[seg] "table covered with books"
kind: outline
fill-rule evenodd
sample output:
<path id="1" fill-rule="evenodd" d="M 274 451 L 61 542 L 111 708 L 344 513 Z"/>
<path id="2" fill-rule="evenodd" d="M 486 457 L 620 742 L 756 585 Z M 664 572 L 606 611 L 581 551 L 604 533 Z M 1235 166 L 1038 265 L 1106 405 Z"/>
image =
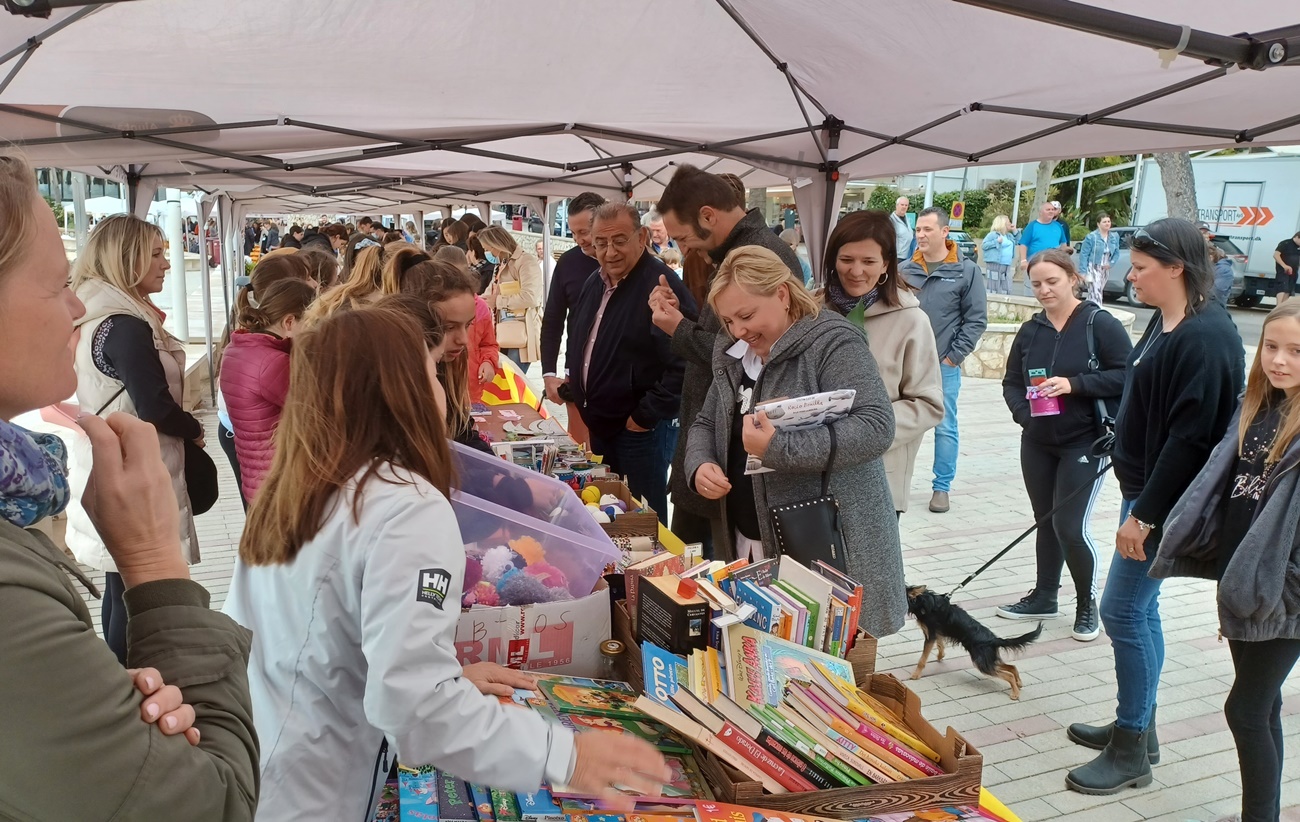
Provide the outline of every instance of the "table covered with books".
<path id="1" fill-rule="evenodd" d="M 468 822 L 703 822 L 714 820 L 1016 819 L 981 789 L 982 756 L 956 730 L 931 726 L 919 697 L 893 676 L 875 673 L 876 639 L 856 631 L 857 611 L 870 591 L 825 562 L 804 566 L 790 557 L 728 563 L 700 559 L 698 546 L 684 546 L 622 488 L 624 508 L 650 517 L 633 528 L 636 538 L 618 533 L 616 516 L 601 522 L 592 507 L 617 495 L 619 478 L 571 475 L 575 452 L 544 467 L 503 454 L 500 459 L 457 447 L 459 487 L 452 497 L 466 546 L 466 575 L 456 645 L 461 664 L 489 660 L 538 674 L 539 691 L 516 691 L 511 708 L 534 711 L 578 733 L 610 732 L 637 735 L 661 750 L 674 776 L 658 796 L 641 798 L 632 814 L 607 813 L 594 801 L 553 784 L 526 796 L 470 784 L 420 763 L 400 763 L 399 779 L 385 788 L 375 818 Z"/>

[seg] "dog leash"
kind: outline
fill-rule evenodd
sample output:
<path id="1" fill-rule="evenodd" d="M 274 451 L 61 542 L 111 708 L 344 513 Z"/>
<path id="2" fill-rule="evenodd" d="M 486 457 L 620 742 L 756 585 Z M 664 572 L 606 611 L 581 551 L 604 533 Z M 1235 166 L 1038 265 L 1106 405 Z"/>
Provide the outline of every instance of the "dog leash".
<path id="1" fill-rule="evenodd" d="M 1046 514 L 978 569 L 966 578 L 946 596 L 950 597 L 956 593 L 1001 559 L 1027 537 L 1044 524 L 1050 521 L 1051 517 L 1084 490 L 1092 487 L 1094 482 L 1112 468 L 1113 462 L 1108 462 L 1094 476 L 1073 491 L 1063 499 Z"/>

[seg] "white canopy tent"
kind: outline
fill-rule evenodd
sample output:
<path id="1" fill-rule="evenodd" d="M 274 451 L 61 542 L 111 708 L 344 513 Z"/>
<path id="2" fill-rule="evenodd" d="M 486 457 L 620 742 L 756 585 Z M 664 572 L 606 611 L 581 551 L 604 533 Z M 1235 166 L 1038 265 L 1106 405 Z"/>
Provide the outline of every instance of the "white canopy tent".
<path id="1" fill-rule="evenodd" d="M 1065 0 L 809 0 L 793 5 L 775 0 L 570 0 L 542 4 L 517 0 L 472 4 L 447 0 L 390 0 L 375 8 L 346 0 L 137 0 L 55 11 L 48 20 L 7 19 L 0 39 L 0 130 L 38 163 L 113 175 L 128 184 L 136 212 L 158 186 L 198 189 L 231 201 L 230 232 L 246 210 L 323 210 L 352 213 L 390 213 L 496 202 L 542 203 L 585 189 L 652 200 L 680 162 L 741 174 L 749 186 L 792 183 L 815 266 L 846 180 L 975 164 L 1300 140 L 1300 10 L 1292 0 L 1095 0 L 1090 6 Z M 419 78 L 376 93 L 369 90 L 373 78 Z M 500 58 L 504 69 L 483 72 L 484 59 Z"/>

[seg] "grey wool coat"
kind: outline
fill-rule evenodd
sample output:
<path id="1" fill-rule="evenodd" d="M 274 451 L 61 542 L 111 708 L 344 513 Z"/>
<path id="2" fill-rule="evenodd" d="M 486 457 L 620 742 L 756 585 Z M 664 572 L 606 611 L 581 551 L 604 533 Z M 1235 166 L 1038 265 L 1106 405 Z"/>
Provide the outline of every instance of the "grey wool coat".
<path id="1" fill-rule="evenodd" d="M 830 471 L 830 491 L 838 501 L 846 546 L 847 571 L 865 587 L 860 627 L 879 638 L 900 630 L 906 614 L 905 584 L 897 519 L 882 460 L 895 436 L 895 423 L 891 404 L 862 331 L 831 310 L 823 309 L 818 315 L 798 320 L 775 344 L 754 388 L 754 403 L 841 389 L 855 389 L 856 396 L 849 416 L 834 422 L 837 444 L 836 460 Z M 773 472 L 754 475 L 754 495 L 765 552 L 773 557 L 778 552 L 768 513 L 771 507 L 818 497 L 830 450 L 830 436 L 826 425 L 798 431 L 777 430 L 762 460 Z M 699 466 L 712 462 L 726 469 L 742 361 L 728 353 L 734 341 L 722 333 L 713 351 L 714 377 L 710 391 L 687 439 L 686 474 L 693 481 Z M 734 556 L 734 540 L 722 507 L 721 543 L 714 537 L 719 557 Z"/>

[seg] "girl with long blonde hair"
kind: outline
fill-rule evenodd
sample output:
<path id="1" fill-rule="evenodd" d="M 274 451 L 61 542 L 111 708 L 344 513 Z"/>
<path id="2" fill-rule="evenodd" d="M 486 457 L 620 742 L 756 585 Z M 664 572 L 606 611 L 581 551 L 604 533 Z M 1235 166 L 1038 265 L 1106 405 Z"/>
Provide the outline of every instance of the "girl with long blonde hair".
<path id="1" fill-rule="evenodd" d="M 1188 576 L 1216 580 L 1220 635 L 1228 640 L 1236 676 L 1223 708 L 1238 751 L 1242 792 L 1242 821 L 1255 822 L 1279 819 L 1283 754 L 1281 719 L 1282 686 L 1300 657 L 1300 485 L 1300 311 L 1300 304 L 1288 300 L 1267 315 L 1239 413 L 1199 474 L 1173 509 L 1150 574 L 1154 577 Z"/>

